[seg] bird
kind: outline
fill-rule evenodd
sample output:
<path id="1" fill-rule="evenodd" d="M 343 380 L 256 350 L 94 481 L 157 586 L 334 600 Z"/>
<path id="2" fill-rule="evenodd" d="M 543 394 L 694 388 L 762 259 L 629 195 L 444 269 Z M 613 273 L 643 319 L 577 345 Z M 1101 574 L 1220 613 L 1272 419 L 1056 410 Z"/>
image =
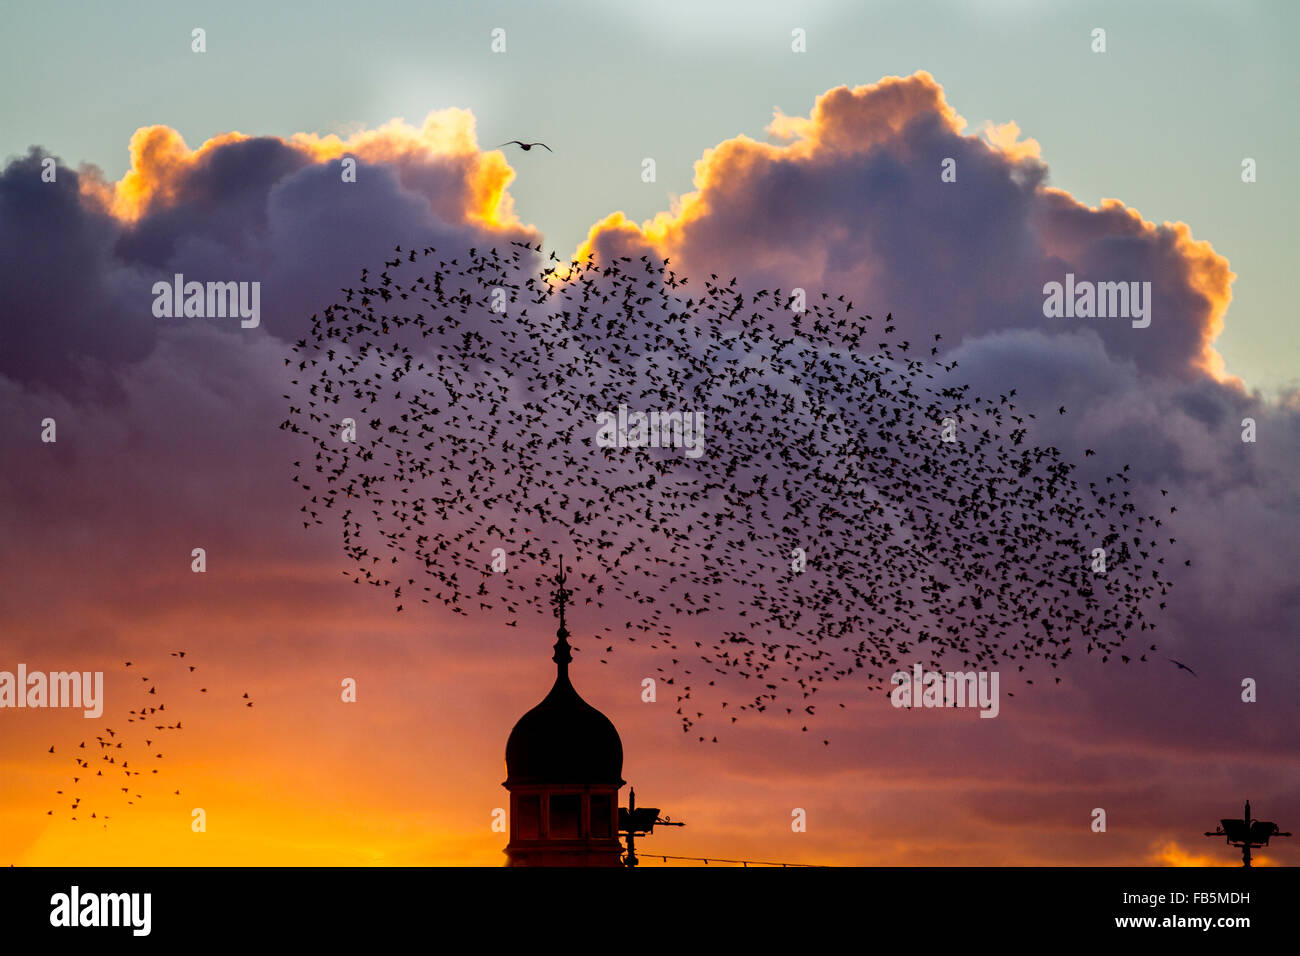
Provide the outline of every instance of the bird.
<path id="1" fill-rule="evenodd" d="M 1080 480 L 1077 463 L 1035 431 L 1037 415 L 1011 387 L 987 395 L 962 379 L 955 359 L 910 351 L 911 342 L 929 340 L 920 317 L 904 321 L 861 313 L 838 289 L 808 295 L 802 312 L 787 289 L 751 289 L 736 276 L 679 273 L 665 257 L 591 254 L 547 265 L 540 243 L 510 240 L 509 245 L 398 253 L 314 316 L 306 336 L 286 345 L 291 380 L 280 428 L 295 445 L 293 476 L 303 528 L 329 527 L 345 584 L 384 592 L 405 616 L 423 604 L 516 627 L 525 614 L 551 614 L 548 576 L 561 546 L 581 552 L 572 577 L 605 662 L 618 647 L 650 645 L 675 693 L 683 731 L 724 714 L 728 722 L 810 706 L 830 685 L 864 674 L 869 689 L 883 691 L 899 663 L 944 658 L 972 667 L 1065 665 L 1078 648 L 1109 661 L 1131 636 L 1145 640 L 1174 582 L 1159 566 L 1171 547 L 1142 533 L 1156 520 L 1127 488 L 1127 469 L 1086 448 L 1108 473 Z M 623 407 L 659 424 L 654 446 L 630 425 L 604 445 L 592 423 L 599 413 Z M 680 634 L 708 615 L 726 616 L 689 654 L 679 653 Z M 344 416 L 365 427 L 365 443 L 337 440 Z M 496 574 L 483 558 L 498 548 L 510 554 L 510 574 Z M 938 436 L 944 418 L 957 422 L 961 454 Z M 731 700 L 708 714 L 693 695 L 707 692 Z M 1104 577 L 1087 570 L 1096 546 L 1108 552 Z M 790 567 L 795 547 L 809 551 L 803 571 Z"/>
<path id="2" fill-rule="evenodd" d="M 97 789 L 94 782 L 120 770 L 130 783 L 141 784 L 132 778 L 158 779 L 160 783 L 167 778 L 170 750 L 162 750 L 160 735 L 183 734 L 183 720 L 177 716 L 174 723 L 168 723 L 184 701 L 171 696 L 166 683 L 143 677 L 140 684 L 130 683 L 135 689 L 122 703 L 127 725 L 145 724 L 145 727 L 130 727 L 124 731 L 105 726 L 102 734 L 90 739 L 69 741 L 76 769 L 68 792 L 72 799 L 67 818 L 74 821 L 80 816 L 103 822 L 106 830 L 115 817 L 103 803 L 109 791 Z M 111 791 L 111 798 L 125 800 L 126 806 L 138 806 L 151 792 L 142 787 L 135 793 L 130 786 Z M 197 665 L 186 663 L 193 658 L 189 651 L 172 651 L 170 657 L 177 659 L 176 667 L 186 673 L 193 673 Z M 148 771 L 133 768 L 132 762 L 138 767 L 144 762 L 141 757 L 149 757 L 155 762 Z M 93 766 L 89 761 L 97 751 L 103 766 Z M 60 749 L 57 741 L 48 747 L 48 754 L 57 754 Z M 245 692 L 243 701 L 248 708 L 253 706 L 251 696 Z M 64 797 L 65 789 L 56 787 L 55 796 Z M 121 666 L 128 669 L 138 662 L 126 661 Z M 75 755 L 81 751 L 90 751 L 85 757 Z M 208 688 L 199 688 L 198 693 L 206 695 Z M 55 810 L 47 810 L 47 815 L 56 816 Z M 185 694 L 193 693 L 193 687 L 187 687 Z"/>
<path id="3" fill-rule="evenodd" d="M 1192 676 L 1198 676 L 1194 670 L 1185 664 L 1172 658 L 1166 658 L 1174 663 L 1180 669 L 1185 670 L 1192 674 Z"/>
<path id="4" fill-rule="evenodd" d="M 507 145 L 513 144 L 520 146 L 522 150 L 529 151 L 535 146 L 541 146 L 552 152 L 551 148 L 544 143 L 540 142 L 527 143 L 516 140 L 512 140 L 491 148 L 494 149 L 500 149 Z"/>

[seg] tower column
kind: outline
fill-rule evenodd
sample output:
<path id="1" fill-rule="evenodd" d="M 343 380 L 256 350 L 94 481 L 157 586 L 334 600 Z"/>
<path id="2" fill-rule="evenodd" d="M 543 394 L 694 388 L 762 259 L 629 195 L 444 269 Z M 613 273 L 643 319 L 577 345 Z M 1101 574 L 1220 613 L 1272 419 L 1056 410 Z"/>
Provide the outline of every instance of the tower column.
<path id="1" fill-rule="evenodd" d="M 612 722 L 580 697 L 569 679 L 572 656 L 564 612 L 570 595 L 561 563 L 555 599 L 559 624 L 552 658 L 556 666 L 555 682 L 546 697 L 515 724 L 506 746 L 507 778 L 503 784 L 510 794 L 510 839 L 505 851 L 510 866 L 620 866 L 622 848 L 618 836 L 618 793 L 622 785 L 622 743 Z"/>

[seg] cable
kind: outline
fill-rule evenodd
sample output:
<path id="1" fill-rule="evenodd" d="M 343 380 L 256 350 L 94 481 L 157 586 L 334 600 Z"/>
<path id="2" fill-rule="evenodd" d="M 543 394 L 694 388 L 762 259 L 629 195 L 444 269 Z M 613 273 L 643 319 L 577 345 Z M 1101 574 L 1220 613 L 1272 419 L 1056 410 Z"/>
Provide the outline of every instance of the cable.
<path id="1" fill-rule="evenodd" d="M 789 867 L 802 867 L 823 868 L 824 865 L 816 864 L 724 859 L 713 857 L 708 858 L 667 855 L 652 852 L 638 855 L 642 858 L 659 858 L 666 862 L 670 860 L 701 861 L 707 865 L 711 862 L 739 864 L 746 867 L 750 865 L 760 866 Z"/>

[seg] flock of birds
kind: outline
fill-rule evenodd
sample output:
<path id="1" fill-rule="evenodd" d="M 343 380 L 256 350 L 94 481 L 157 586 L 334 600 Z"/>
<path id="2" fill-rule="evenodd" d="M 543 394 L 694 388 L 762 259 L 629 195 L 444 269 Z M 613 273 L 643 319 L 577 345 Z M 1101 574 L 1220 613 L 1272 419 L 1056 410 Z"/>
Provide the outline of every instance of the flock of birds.
<path id="1" fill-rule="evenodd" d="M 352 582 L 390 591 L 396 609 L 438 602 L 457 614 L 501 614 L 509 627 L 526 611 L 546 612 L 555 557 L 577 554 L 578 601 L 569 622 L 600 621 L 602 650 L 640 638 L 662 652 L 685 731 L 705 716 L 692 695 L 746 683 L 743 703 L 720 705 L 733 722 L 748 711 L 816 715 L 813 695 L 826 683 L 861 674 L 878 690 L 900 664 L 990 669 L 1034 663 L 1056 669 L 1075 652 L 1147 660 L 1151 611 L 1172 585 L 1162 549 L 1176 541 L 1133 498 L 1129 466 L 1085 482 L 1057 448 L 1029 441 L 1034 414 L 1017 408 L 1015 388 L 993 398 L 974 394 L 939 353 L 941 335 L 922 345 L 888 316 L 882 321 L 856 312 L 845 296 L 815 295 L 776 288 L 745 292 L 714 274 L 698 287 L 650 256 L 559 262 L 538 271 L 541 247 L 515 241 L 502 251 L 476 248 L 442 259 L 434 248 L 402 250 L 313 320 L 309 334 L 292 346 L 286 429 L 309 444 L 295 467 L 304 524 L 337 527 Z M 704 413 L 703 454 L 693 458 L 677 447 L 599 447 L 597 415 L 629 409 Z M 1106 571 L 1094 573 L 1095 548 L 1104 548 Z M 1121 654 L 1126 639 L 1138 635 L 1143 649 Z M 682 646 L 706 668 L 695 676 Z"/>
<path id="2" fill-rule="evenodd" d="M 158 694 L 159 681 L 142 673 L 139 684 L 128 682 L 136 691 L 132 699 L 133 706 L 126 710 L 117 730 L 105 725 L 102 732 L 71 747 L 71 755 L 53 743 L 47 753 L 58 759 L 69 759 L 76 765 L 68 774 L 70 782 L 54 792 L 60 800 L 47 811 L 47 816 L 65 815 L 72 821 L 92 822 L 106 829 L 112 817 L 108 810 L 118 813 L 144 800 L 153 787 L 153 776 L 162 774 L 167 762 L 162 748 L 166 740 L 184 730 L 183 721 Z M 187 650 L 169 652 L 180 666 L 182 678 L 196 684 L 197 665 L 186 661 Z M 253 707 L 252 697 L 246 691 L 240 701 L 247 707 Z M 135 668 L 135 661 L 125 661 L 123 669 Z M 199 687 L 196 693 L 207 694 L 209 688 Z M 179 787 L 169 795 L 181 796 Z"/>

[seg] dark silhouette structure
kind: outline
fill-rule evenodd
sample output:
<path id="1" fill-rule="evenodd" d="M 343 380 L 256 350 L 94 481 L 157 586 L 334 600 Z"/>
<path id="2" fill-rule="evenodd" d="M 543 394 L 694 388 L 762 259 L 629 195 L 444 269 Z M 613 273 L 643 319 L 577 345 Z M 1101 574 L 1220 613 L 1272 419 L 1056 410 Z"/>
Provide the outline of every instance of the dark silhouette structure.
<path id="1" fill-rule="evenodd" d="M 621 777 L 623 752 L 620 737 L 611 721 L 579 696 L 570 680 L 568 670 L 572 657 L 563 613 L 569 597 L 561 564 L 556 595 L 559 623 L 553 658 L 558 667 L 555 682 L 545 699 L 518 720 L 508 739 L 506 749 L 507 780 L 503 784 L 510 793 L 510 839 L 505 851 L 510 866 L 619 866 L 623 849 L 619 840 L 618 793 L 625 781 Z"/>
<path id="2" fill-rule="evenodd" d="M 1290 832 L 1282 832 L 1275 822 L 1252 820 L 1250 803 L 1246 800 L 1243 819 L 1221 819 L 1219 828 L 1215 831 L 1207 831 L 1204 835 L 1209 837 L 1224 836 L 1229 846 L 1242 848 L 1243 867 L 1252 867 L 1251 850 L 1267 846 L 1271 837 L 1291 837 Z"/>
<path id="3" fill-rule="evenodd" d="M 633 787 L 629 795 L 629 806 L 618 810 L 618 827 L 620 834 L 626 838 L 627 851 L 624 860 L 624 865 L 628 868 L 633 868 L 640 864 L 636 854 L 636 837 L 650 835 L 656 825 L 663 826 L 685 826 L 680 822 L 673 822 L 661 816 L 659 808 L 637 808 L 635 800 L 635 791 Z"/>

